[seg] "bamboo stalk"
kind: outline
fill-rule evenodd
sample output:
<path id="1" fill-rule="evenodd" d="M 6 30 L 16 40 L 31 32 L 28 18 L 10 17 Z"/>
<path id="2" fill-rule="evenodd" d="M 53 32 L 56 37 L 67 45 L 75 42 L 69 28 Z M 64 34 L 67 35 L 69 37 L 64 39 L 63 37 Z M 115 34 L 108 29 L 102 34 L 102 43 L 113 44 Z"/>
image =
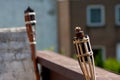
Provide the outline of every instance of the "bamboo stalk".
<path id="1" fill-rule="evenodd" d="M 90 57 L 92 55 L 88 55 L 90 56 L 87 56 L 89 68 L 91 79 L 94 80 L 93 77 L 93 69 Z M 87 45 L 88 44 L 84 43 L 85 44 L 85 48 L 88 53 Z"/>
<path id="2" fill-rule="evenodd" d="M 91 56 L 92 58 L 92 62 L 93 66 L 92 64 L 93 70 L 93 75 L 94 73 L 93 77 L 93 80 L 96 80 L 96 76 L 95 69 L 95 65 L 94 67 L 95 64 L 93 55 Z M 88 44 L 90 45 L 90 40 L 88 36 Z M 90 50 L 92 51 L 91 45 L 90 47 L 89 45 Z M 93 53 L 94 52 L 90 53 L 93 54 Z"/>
<path id="3" fill-rule="evenodd" d="M 34 27 L 35 27 L 35 23 L 34 22 L 35 22 L 35 18 L 34 17 L 36 16 L 33 15 L 34 11 L 32 10 L 30 9 L 32 8 L 28 8 L 25 12 L 25 16 L 26 28 L 27 33 L 30 45 L 32 55 L 31 56 L 33 62 L 34 68 L 36 79 L 36 80 L 40 80 L 40 78 L 39 69 L 37 65 L 36 52 L 36 45 L 35 42 L 36 44 L 36 39 L 35 28 L 34 29 L 33 26 L 34 23 Z M 34 21 L 32 22 L 33 19 Z M 32 13 L 32 14 L 31 15 L 31 13 Z"/>
<path id="4" fill-rule="evenodd" d="M 83 64 L 82 63 L 80 56 L 79 58 L 80 53 L 78 47 L 78 46 L 75 42 L 75 45 L 77 56 L 79 64 L 84 76 L 85 76 L 86 80 L 87 78 L 86 76 L 87 74 Z"/>
<path id="5" fill-rule="evenodd" d="M 87 76 L 86 74 L 87 79 L 85 80 L 90 80 L 90 76 L 89 73 L 85 60 L 84 56 L 83 56 L 82 57 L 83 63 L 81 64 L 84 64 L 86 72 Z M 79 43 L 81 54 L 83 55 L 83 54 L 82 48 L 80 44 Z"/>

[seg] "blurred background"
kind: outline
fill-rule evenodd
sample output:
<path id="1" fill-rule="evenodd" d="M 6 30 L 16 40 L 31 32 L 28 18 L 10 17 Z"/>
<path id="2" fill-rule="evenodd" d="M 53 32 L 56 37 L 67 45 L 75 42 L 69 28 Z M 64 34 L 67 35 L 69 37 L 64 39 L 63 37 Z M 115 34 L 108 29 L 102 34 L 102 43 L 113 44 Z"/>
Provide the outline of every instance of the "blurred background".
<path id="1" fill-rule="evenodd" d="M 119 64 L 120 58 L 120 0 L 0 0 L 0 11 L 1 9 L 0 16 L 0 28 L 17 27 L 23 27 L 25 26 L 24 19 L 24 9 L 25 11 L 29 5 L 36 13 L 37 26 L 36 24 L 37 32 L 37 50 L 45 50 L 45 49 L 54 51 L 65 55 L 70 57 L 74 57 L 75 54 L 73 45 L 72 40 L 74 36 L 74 29 L 76 26 L 80 26 L 83 30 L 87 34 L 90 36 L 91 43 L 93 50 L 95 58 L 95 62 L 97 66 L 106 68 L 111 70 L 111 69 L 115 72 L 120 73 L 120 62 Z"/>

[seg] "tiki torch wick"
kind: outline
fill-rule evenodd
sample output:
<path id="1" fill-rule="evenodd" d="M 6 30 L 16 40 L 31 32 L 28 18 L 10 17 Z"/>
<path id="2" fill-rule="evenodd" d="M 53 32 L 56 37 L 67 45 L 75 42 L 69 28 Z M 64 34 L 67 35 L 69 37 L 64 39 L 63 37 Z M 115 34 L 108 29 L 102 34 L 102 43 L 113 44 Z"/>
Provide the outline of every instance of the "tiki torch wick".
<path id="1" fill-rule="evenodd" d="M 84 33 L 81 29 L 80 27 L 76 27 L 75 30 L 76 37 L 82 39 L 84 37 Z"/>

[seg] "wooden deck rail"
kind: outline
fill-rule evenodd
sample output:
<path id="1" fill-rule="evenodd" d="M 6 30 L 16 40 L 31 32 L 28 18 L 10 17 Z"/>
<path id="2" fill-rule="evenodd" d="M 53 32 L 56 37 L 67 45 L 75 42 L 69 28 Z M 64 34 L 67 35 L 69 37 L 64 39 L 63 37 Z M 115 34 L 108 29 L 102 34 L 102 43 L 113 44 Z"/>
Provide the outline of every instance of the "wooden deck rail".
<path id="1" fill-rule="evenodd" d="M 54 52 L 48 51 L 38 51 L 37 54 L 37 59 L 39 63 L 40 63 L 42 67 L 42 71 L 41 73 L 43 80 L 84 80 L 84 77 L 80 69 L 78 62 L 75 60 L 61 55 Z M 97 67 L 95 68 L 96 70 L 96 80 L 120 80 L 120 75 L 115 74 L 107 71 Z"/>

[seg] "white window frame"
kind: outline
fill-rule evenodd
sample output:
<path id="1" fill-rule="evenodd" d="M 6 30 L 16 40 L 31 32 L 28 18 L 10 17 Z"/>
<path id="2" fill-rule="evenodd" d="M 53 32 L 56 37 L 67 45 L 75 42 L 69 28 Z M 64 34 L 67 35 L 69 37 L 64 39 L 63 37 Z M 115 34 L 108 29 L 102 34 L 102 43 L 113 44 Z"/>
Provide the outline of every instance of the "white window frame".
<path id="1" fill-rule="evenodd" d="M 94 27 L 101 27 L 105 25 L 105 9 L 103 5 L 88 5 L 86 11 L 87 9 L 86 13 L 87 11 L 86 15 L 87 13 L 86 17 L 87 15 L 87 26 Z M 99 23 L 93 23 L 89 20 L 91 20 L 90 17 L 91 13 L 91 9 L 99 9 L 97 8 L 101 9 L 101 22 Z"/>
<path id="2" fill-rule="evenodd" d="M 102 58 L 105 62 L 106 58 L 106 50 L 105 46 L 100 45 L 96 45 L 92 47 L 94 48 L 92 49 L 101 49 L 102 51 Z M 95 54 L 94 52 L 93 54 Z"/>
<path id="3" fill-rule="evenodd" d="M 119 17 L 117 16 L 120 16 L 119 12 L 120 4 L 118 5 L 116 5 L 115 8 L 115 23 L 116 25 L 120 25 Z"/>
<path id="4" fill-rule="evenodd" d="M 117 60 L 119 60 L 120 62 L 120 44 L 119 42 L 116 46 L 116 56 Z"/>

